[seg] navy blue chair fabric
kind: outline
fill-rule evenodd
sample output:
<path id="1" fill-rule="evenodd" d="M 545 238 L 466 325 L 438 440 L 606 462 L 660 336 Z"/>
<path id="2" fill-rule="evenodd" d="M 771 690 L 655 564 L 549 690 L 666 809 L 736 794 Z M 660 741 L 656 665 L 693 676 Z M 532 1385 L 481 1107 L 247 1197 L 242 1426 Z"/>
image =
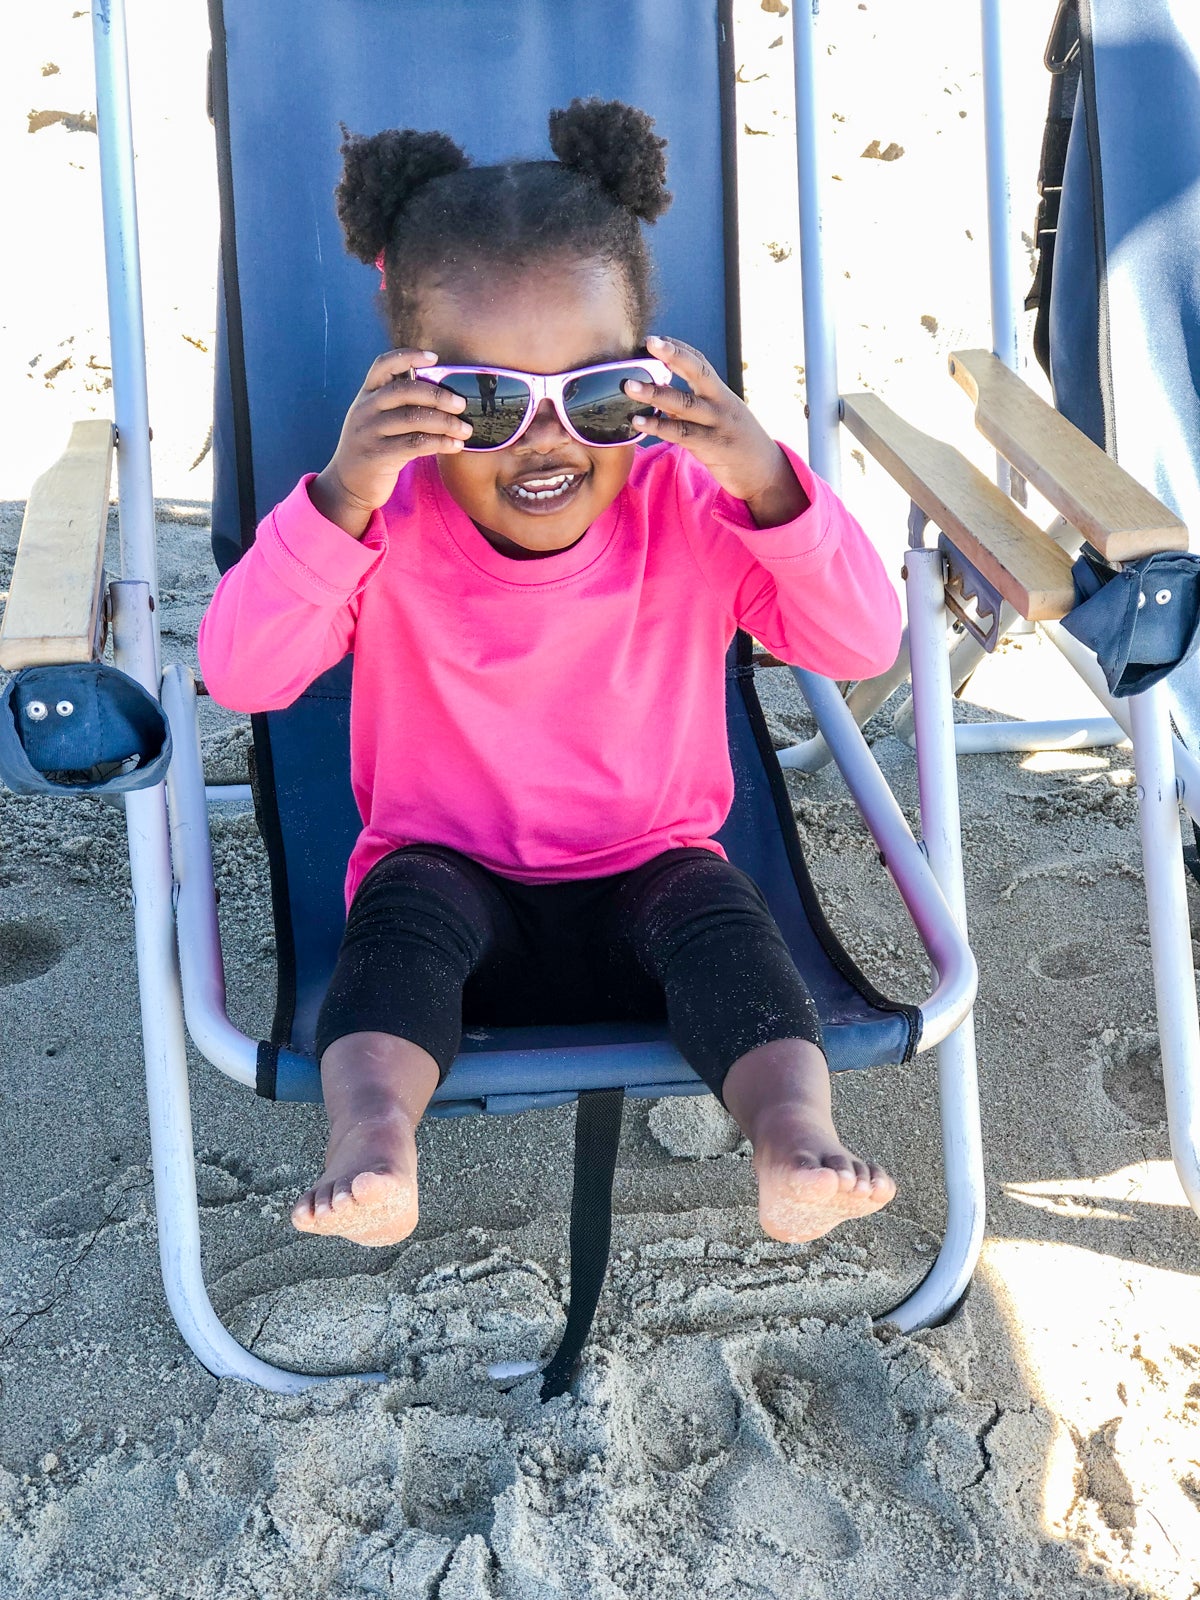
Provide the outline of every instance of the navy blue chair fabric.
<path id="1" fill-rule="evenodd" d="M 1051 377 L 1056 407 L 1193 528 L 1200 526 L 1200 142 L 1200 9 L 1193 0 L 1079 0 L 1080 74 L 1066 160 L 1053 261 L 1049 327 Z M 1157 641 L 1148 648 L 1133 637 L 1148 617 L 1176 636 L 1183 664 L 1169 669 L 1168 690 L 1176 729 L 1193 749 L 1200 748 L 1200 664 L 1190 646 L 1196 618 L 1184 606 L 1184 591 L 1198 582 L 1184 561 L 1173 582 L 1147 584 L 1146 608 L 1129 614 L 1126 595 L 1098 595 L 1091 606 L 1107 614 L 1091 620 L 1079 615 L 1064 624 L 1099 653 L 1111 691 L 1130 694 L 1165 675 L 1136 671 L 1138 663 L 1170 660 Z M 1166 590 L 1172 595 L 1171 617 L 1154 618 L 1153 598 Z M 1126 613 L 1132 626 L 1119 631 Z"/>
<path id="2" fill-rule="evenodd" d="M 1200 526 L 1200 238 L 1200 9 L 1193 0 L 1079 0 L 1082 68 L 1069 142 L 1055 249 L 1050 311 L 1051 376 L 1057 408 L 1191 526 Z"/>
<path id="3" fill-rule="evenodd" d="M 1164 552 L 1127 563 L 1117 572 L 1085 545 L 1073 568 L 1075 605 L 1061 625 L 1096 654 L 1111 694 L 1120 699 L 1144 691 L 1171 675 L 1181 663 L 1192 660 L 1200 643 L 1200 557 L 1190 552 Z"/>
<path id="4" fill-rule="evenodd" d="M 172 754 L 171 730 L 159 702 L 132 677 L 101 661 L 30 666 L 14 674 L 0 694 L 0 777 L 14 792 L 23 795 L 116 794 L 148 787 L 164 780 Z"/>
<path id="5" fill-rule="evenodd" d="M 211 0 L 214 41 L 213 97 L 222 193 L 222 278 L 214 439 L 214 555 L 223 571 L 247 548 L 259 518 L 332 454 L 347 407 L 386 340 L 372 305 L 378 276 L 345 253 L 331 196 L 340 171 L 340 121 L 358 133 L 396 125 L 440 129 L 458 140 L 476 161 L 548 156 L 547 112 L 579 95 L 623 99 L 650 112 L 668 143 L 668 180 L 676 201 L 650 234 L 660 273 L 661 325 L 704 350 L 735 388 L 740 386 L 731 122 L 733 62 L 727 0 L 663 0 L 619 12 L 542 0 L 481 7 L 475 0 L 340 0 L 295 0 L 287 7 L 251 0 L 226 8 Z M 342 878 L 360 823 L 348 783 L 350 659 L 316 680 L 291 708 L 252 719 L 260 820 L 271 861 L 280 989 L 272 1041 L 260 1049 L 260 1092 L 287 1098 L 317 1098 L 319 1083 L 310 1056 L 317 1016 L 343 928 Z M 804 867 L 789 804 L 747 667 L 749 641 L 740 637 L 730 651 L 727 702 L 737 800 L 720 837 L 731 858 L 757 880 L 815 995 L 835 1068 L 906 1060 L 917 1043 L 918 1015 L 875 994 L 828 931 Z M 610 1069 L 581 1048 L 640 1041 L 646 1046 L 642 1093 L 701 1089 L 690 1070 L 659 1063 L 666 1028 L 597 1024 L 584 1029 L 497 1030 L 464 1042 L 464 1056 L 499 1048 L 570 1049 L 576 1057 L 550 1054 L 517 1081 L 491 1082 L 460 1062 L 442 1086 L 447 1096 L 498 1109 L 568 1099 Z"/>

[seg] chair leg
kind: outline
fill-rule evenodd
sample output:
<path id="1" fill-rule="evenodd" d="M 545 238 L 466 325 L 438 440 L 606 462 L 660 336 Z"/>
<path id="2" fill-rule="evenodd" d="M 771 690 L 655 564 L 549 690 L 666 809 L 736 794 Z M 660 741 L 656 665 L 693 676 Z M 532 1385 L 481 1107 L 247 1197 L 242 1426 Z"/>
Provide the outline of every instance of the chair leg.
<path id="1" fill-rule="evenodd" d="M 1172 1153 L 1176 1169 L 1190 1205 L 1200 1215 L 1200 1022 L 1197 1017 L 1196 987 L 1179 822 L 1180 799 L 1195 820 L 1200 814 L 1200 766 L 1194 753 L 1171 733 L 1171 707 L 1166 681 L 1137 696 L 1112 700 L 1094 655 L 1058 625 L 1042 624 L 1042 629 L 1132 738 L 1139 795 L 1139 816 L 1161 1052 Z"/>
<path id="2" fill-rule="evenodd" d="M 904 637 L 895 663 L 887 672 L 876 678 L 857 682 L 845 698 L 859 728 L 863 726 L 874 713 L 909 676 L 907 637 Z M 811 738 L 776 753 L 781 767 L 811 773 L 821 770 L 833 759 L 833 752 L 819 729 Z"/>
<path id="3" fill-rule="evenodd" d="M 947 627 L 942 559 L 937 549 L 916 548 L 906 553 L 907 597 L 923 842 L 935 877 L 961 928 L 967 929 L 949 660 L 945 645 Z M 973 1016 L 972 1012 L 938 1047 L 939 1089 L 947 1210 L 943 1244 L 930 1272 L 914 1292 L 883 1318 L 907 1332 L 942 1321 L 961 1299 L 971 1279 L 982 1243 L 985 1199 Z"/>
<path id="4" fill-rule="evenodd" d="M 1178 791 L 1166 684 L 1162 682 L 1128 700 L 1139 801 L 1139 816 L 1162 1064 L 1172 1156 L 1182 1186 L 1192 1208 L 1200 1215 L 1200 1023 L 1197 1013 L 1194 961 L 1180 828 Z"/>
<path id="5" fill-rule="evenodd" d="M 127 794 L 125 808 L 134 899 L 135 934 L 161 1268 L 167 1300 L 182 1335 L 198 1359 L 215 1377 L 234 1376 L 279 1393 L 295 1393 L 328 1379 L 290 1372 L 270 1365 L 244 1349 L 225 1328 L 212 1307 L 202 1275 L 199 1224 L 182 1002 L 171 900 L 172 882 L 164 785 Z"/>

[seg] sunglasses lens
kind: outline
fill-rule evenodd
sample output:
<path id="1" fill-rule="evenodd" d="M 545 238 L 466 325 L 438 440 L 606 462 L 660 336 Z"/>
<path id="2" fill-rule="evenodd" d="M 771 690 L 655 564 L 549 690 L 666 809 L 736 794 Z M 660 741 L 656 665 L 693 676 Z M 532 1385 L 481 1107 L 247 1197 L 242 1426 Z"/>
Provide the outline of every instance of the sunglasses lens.
<path id="1" fill-rule="evenodd" d="M 654 406 L 637 402 L 623 392 L 620 385 L 631 380 L 653 385 L 654 379 L 644 367 L 632 363 L 627 366 L 584 375 L 565 385 L 564 401 L 567 414 L 578 433 L 590 443 L 603 445 L 631 442 L 641 437 L 631 426 L 633 417 L 653 415 Z"/>
<path id="2" fill-rule="evenodd" d="M 448 374 L 440 379 L 440 386 L 461 396 L 466 402 L 465 410 L 459 414 L 472 425 L 473 433 L 464 443 L 465 450 L 499 447 L 507 443 L 516 433 L 527 411 L 530 399 L 530 390 L 526 384 L 516 379 L 483 370 Z"/>

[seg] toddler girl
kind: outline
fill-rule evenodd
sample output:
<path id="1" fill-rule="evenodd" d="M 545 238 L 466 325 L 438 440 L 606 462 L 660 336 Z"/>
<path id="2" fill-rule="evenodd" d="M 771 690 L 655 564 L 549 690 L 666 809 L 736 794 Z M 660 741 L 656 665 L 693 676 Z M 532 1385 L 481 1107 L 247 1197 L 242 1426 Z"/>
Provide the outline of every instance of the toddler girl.
<path id="1" fill-rule="evenodd" d="M 281 708 L 352 650 L 351 781 L 364 824 L 347 869 L 347 924 L 315 1039 L 331 1130 L 325 1171 L 292 1210 L 296 1228 L 382 1246 L 405 1238 L 418 1222 L 415 1127 L 459 1048 L 463 1021 L 500 1024 L 666 1018 L 679 1049 L 752 1141 L 762 1228 L 775 1239 L 806 1240 L 891 1200 L 893 1180 L 842 1146 L 831 1119 L 829 1080 L 815 1008 L 757 887 L 713 842 L 734 794 L 725 723 L 725 651 L 739 625 L 779 657 L 836 678 L 872 677 L 894 660 L 900 609 L 877 555 L 839 500 L 794 451 L 775 443 L 694 348 L 651 335 L 650 265 L 638 219 L 652 223 L 666 208 L 664 145 L 646 114 L 616 102 L 577 102 L 549 118 L 554 160 L 475 168 L 444 134 L 395 131 L 345 139 L 337 205 L 351 252 L 380 266 L 391 349 L 373 363 L 325 470 L 308 476 L 261 522 L 254 545 L 220 582 L 198 633 L 202 676 L 217 701 L 244 712 Z"/>

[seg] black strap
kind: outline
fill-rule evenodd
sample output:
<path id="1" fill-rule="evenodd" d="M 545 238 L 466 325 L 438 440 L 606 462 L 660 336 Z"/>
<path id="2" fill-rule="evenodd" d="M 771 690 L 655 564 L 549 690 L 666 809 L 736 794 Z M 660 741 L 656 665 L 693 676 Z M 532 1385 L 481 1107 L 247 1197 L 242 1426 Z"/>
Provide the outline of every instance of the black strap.
<path id="1" fill-rule="evenodd" d="M 573 1189 L 570 1228 L 570 1300 L 567 1321 L 561 1342 L 543 1373 L 541 1397 L 545 1402 L 567 1391 L 592 1324 L 606 1276 L 611 1236 L 613 1180 L 619 1144 L 624 1098 L 623 1088 L 581 1091 L 577 1101 Z"/>
<path id="2" fill-rule="evenodd" d="M 1025 310 L 1037 310 L 1033 339 L 1035 356 L 1045 372 L 1050 375 L 1049 321 L 1054 255 L 1067 151 L 1081 69 L 1079 0 L 1060 0 L 1045 54 L 1045 64 L 1052 77 L 1049 105 L 1042 146 L 1038 184 L 1040 199 L 1035 231 L 1038 256 L 1035 278 L 1025 301 Z"/>

